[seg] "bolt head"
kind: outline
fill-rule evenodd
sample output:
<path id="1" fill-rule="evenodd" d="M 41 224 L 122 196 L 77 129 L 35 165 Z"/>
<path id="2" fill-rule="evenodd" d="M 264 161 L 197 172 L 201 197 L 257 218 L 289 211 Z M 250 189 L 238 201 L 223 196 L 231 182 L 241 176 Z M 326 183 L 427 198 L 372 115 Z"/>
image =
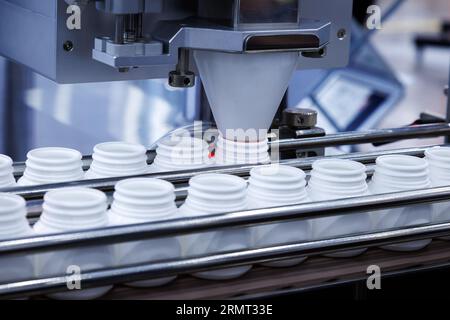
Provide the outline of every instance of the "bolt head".
<path id="1" fill-rule="evenodd" d="M 315 110 L 302 108 L 292 108 L 284 110 L 283 115 L 283 122 L 290 127 L 295 128 L 311 128 L 317 126 L 317 113 Z"/>

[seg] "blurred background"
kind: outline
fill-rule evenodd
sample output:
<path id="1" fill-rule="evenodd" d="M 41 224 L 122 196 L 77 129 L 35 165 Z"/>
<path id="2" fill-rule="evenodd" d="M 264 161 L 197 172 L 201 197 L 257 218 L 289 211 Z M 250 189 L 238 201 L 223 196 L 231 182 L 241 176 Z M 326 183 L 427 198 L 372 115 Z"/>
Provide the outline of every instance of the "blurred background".
<path id="1" fill-rule="evenodd" d="M 319 125 L 331 133 L 341 131 L 396 127 L 409 125 L 418 119 L 421 113 L 426 112 L 444 117 L 447 103 L 443 91 L 448 82 L 450 63 L 450 0 L 409 0 L 405 1 L 385 0 L 375 1 L 355 0 L 352 55 L 349 66 L 345 69 L 324 71 L 319 70 L 303 71 L 295 75 L 287 94 L 286 104 L 290 107 L 309 107 L 319 110 Z M 157 80 L 68 85 L 59 85 L 18 65 L 0 58 L 0 153 L 7 154 L 17 161 L 24 160 L 28 150 L 38 147 L 51 146 L 60 146 L 78 149 L 84 154 L 91 154 L 93 146 L 99 142 L 119 140 L 138 143 L 149 146 L 169 131 L 197 120 L 211 118 L 200 84 L 188 90 L 172 89 L 166 84 L 167 80 Z M 366 22 L 368 6 L 378 4 L 387 19 L 380 29 L 367 36 Z M 432 144 L 439 140 L 403 141 L 383 148 Z M 369 144 L 342 151 L 355 151 L 373 149 Z"/>

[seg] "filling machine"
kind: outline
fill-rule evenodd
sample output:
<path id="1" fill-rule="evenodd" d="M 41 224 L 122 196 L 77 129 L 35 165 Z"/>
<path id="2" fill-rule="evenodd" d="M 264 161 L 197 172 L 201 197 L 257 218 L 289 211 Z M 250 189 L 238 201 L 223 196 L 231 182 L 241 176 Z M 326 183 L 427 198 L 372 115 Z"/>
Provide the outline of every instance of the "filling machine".
<path id="1" fill-rule="evenodd" d="M 278 55 L 288 52 L 298 53 L 297 69 L 344 67 L 347 62 L 349 53 L 352 0 L 301 0 L 277 1 L 225 0 L 221 1 L 193 0 L 108 0 L 88 1 L 42 0 L 38 2 L 26 2 L 18 0 L 0 0 L 0 54 L 22 64 L 60 83 L 167 78 L 171 86 L 184 88 L 194 86 L 199 69 L 193 55 L 197 51 L 246 56 L 250 60 L 258 60 L 261 55 L 273 54 L 272 62 L 276 64 Z M 393 275 L 435 268 L 450 267 L 449 244 L 440 238 L 450 235 L 450 222 L 444 222 L 329 239 L 172 260 L 147 262 L 137 265 L 112 266 L 83 272 L 80 276 L 84 289 L 112 284 L 118 285 L 105 298 L 181 299 L 264 297 L 347 283 L 365 283 L 367 265 L 380 265 L 384 275 Z M 246 227 L 264 224 L 380 210 L 426 203 L 450 201 L 450 186 L 437 188 L 238 212 L 145 224 L 125 226 L 0 241 L 0 261 L 51 252 L 100 246 L 228 228 Z M 385 143 L 407 139 L 450 136 L 450 119 L 433 119 L 424 124 L 402 128 L 351 132 L 328 135 L 314 127 L 313 121 L 308 128 L 285 124 L 294 135 L 291 139 L 272 137 L 271 145 L 276 144 L 283 156 L 280 163 L 310 171 L 313 161 L 324 157 L 324 149 L 328 147 L 372 143 Z M 24 196 L 28 205 L 28 218 L 32 225 L 39 217 L 44 194 L 51 190 L 72 186 L 96 188 L 111 196 L 116 182 L 130 177 L 114 178 L 10 189 L 4 191 Z M 16 298 L 36 296 L 67 290 L 65 273 L 43 278 L 16 278 L 0 284 L 0 298 Z M 187 183 L 191 177 L 206 172 L 225 173 L 247 178 L 254 165 L 237 165 L 226 167 L 214 167 L 196 170 L 143 175 L 170 181 L 177 187 L 177 202 L 185 200 Z M 183 276 L 201 271 L 249 264 L 256 265 L 244 278 L 222 282 L 210 282 Z M 331 157 L 354 160 L 366 164 L 370 177 L 377 156 L 389 154 L 402 154 L 423 157 L 426 147 L 347 154 Z M 436 239 L 426 250 L 405 254 L 387 252 L 376 248 L 386 244 L 431 238 Z M 177 281 L 162 288 L 138 290 L 119 285 L 123 283 L 179 274 Z M 308 255 L 307 263 L 284 269 L 273 269 L 256 266 L 264 262 L 288 259 Z M 368 247 L 369 251 L 360 257 L 345 259 L 323 258 L 322 254 Z M 82 12 L 81 29 L 67 29 L 68 5 L 76 5 Z M 272 119 L 278 105 L 261 109 L 268 119 Z M 14 163 L 16 178 L 23 174 L 24 163 Z M 84 159 L 85 169 L 89 168 L 91 157 L 87 155 Z M 148 150 L 149 164 L 153 159 L 155 150 Z M 211 104 L 220 104 L 208 91 Z M 255 81 L 265 74 L 257 72 L 254 76 Z M 311 116 L 308 112 L 293 117 Z"/>

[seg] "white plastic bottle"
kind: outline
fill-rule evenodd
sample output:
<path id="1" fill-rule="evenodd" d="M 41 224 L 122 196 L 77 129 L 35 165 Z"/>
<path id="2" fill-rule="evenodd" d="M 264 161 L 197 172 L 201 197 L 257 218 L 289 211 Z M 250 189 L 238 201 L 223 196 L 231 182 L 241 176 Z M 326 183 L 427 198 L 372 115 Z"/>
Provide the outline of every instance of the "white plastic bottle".
<path id="1" fill-rule="evenodd" d="M 163 180 L 142 178 L 143 179 L 132 179 L 120 181 L 115 187 L 114 200 L 109 213 L 109 221 L 111 226 L 146 223 L 175 219 L 178 217 L 178 209 L 175 203 L 175 190 L 172 184 Z M 134 264 L 145 263 L 176 259 L 181 257 L 181 249 L 179 239 L 175 237 L 155 239 L 141 241 L 124 243 L 115 245 L 114 255 L 116 266 L 124 266 Z M 163 285 L 169 283 L 177 277 L 164 277 L 166 278 L 155 279 L 130 283 L 127 285 L 138 287 L 151 287 Z"/>
<path id="2" fill-rule="evenodd" d="M 423 159 L 415 157 L 403 155 L 388 155 L 379 157 L 376 162 L 376 168 L 370 185 L 370 189 L 373 194 L 381 194 L 423 189 L 431 187 L 427 162 Z M 423 204 L 385 210 L 373 213 L 376 230 L 396 229 L 430 223 L 432 215 L 432 206 L 428 204 Z M 419 250 L 427 246 L 432 240 L 425 239 L 417 241 L 389 245 L 382 248 L 384 248 L 395 251 L 410 251 Z"/>
<path id="3" fill-rule="evenodd" d="M 450 186 L 450 147 L 434 147 L 425 151 L 425 158 L 428 164 L 429 168 L 429 176 L 433 187 Z"/>
<path id="4" fill-rule="evenodd" d="M 248 191 L 248 203 L 249 209 L 269 208 L 274 207 L 304 203 L 309 201 L 306 189 L 306 175 L 302 170 L 292 167 L 280 165 L 254 167 L 251 171 L 250 175 Z M 310 240 L 312 236 L 311 221 L 291 221 L 287 222 L 267 225 L 256 227 L 252 229 L 253 247 L 260 248 L 291 243 L 298 243 Z M 273 267 L 289 267 L 303 262 L 306 258 L 300 258 L 264 264 Z"/>
<path id="5" fill-rule="evenodd" d="M 16 195 L 0 193 L 0 240 L 25 238 L 33 235 L 33 231 L 30 226 L 26 217 L 27 213 L 25 200 L 21 197 Z M 34 274 L 33 261 L 31 256 L 10 256 L 6 255 L 1 257 L 0 258 L 0 284 L 8 283 L 18 281 L 26 281 L 34 278 Z"/>
<path id="6" fill-rule="evenodd" d="M 13 173 L 13 162 L 11 158 L 5 155 L 0 155 L 0 189 L 10 188 L 15 186 L 16 182 Z"/>
<path id="7" fill-rule="evenodd" d="M 82 157 L 81 153 L 75 150 L 64 148 L 41 148 L 30 151 L 27 155 L 26 168 L 23 175 L 18 182 L 18 186 L 28 186 L 44 184 L 68 182 L 73 181 L 83 180 L 84 174 L 82 167 Z"/>
<path id="8" fill-rule="evenodd" d="M 337 159 L 326 159 L 314 162 L 310 180 L 308 186 L 308 193 L 310 198 L 314 201 L 323 201 L 340 199 L 354 197 L 369 195 L 366 179 L 366 168 L 363 164 L 353 161 Z M 372 222 L 370 214 L 366 213 L 359 213 L 339 216 L 323 218 L 313 220 L 313 237 L 318 240 L 346 236 L 359 233 L 366 233 L 372 231 Z M 327 256 L 336 257 L 352 257 L 362 253 L 367 249 L 360 249 L 330 254 Z"/>
<path id="9" fill-rule="evenodd" d="M 437 187 L 450 186 L 450 147 L 435 147 L 429 149 L 425 151 L 425 158 L 429 166 L 430 178 L 432 187 Z M 450 201 L 434 203 L 432 205 L 433 208 L 432 221 L 436 223 L 449 222 L 450 220 Z M 450 240 L 450 237 L 443 237 L 442 239 L 446 240 Z"/>
<path id="10" fill-rule="evenodd" d="M 245 180 L 236 176 L 220 174 L 202 174 L 192 178 L 189 183 L 188 196 L 184 204 L 180 209 L 180 216 L 185 217 L 194 217 L 240 211 L 247 209 L 247 185 Z M 183 256 L 187 257 L 202 256 L 215 254 L 227 251 L 233 251 L 244 250 L 250 248 L 251 242 L 251 234 L 249 228 L 242 228 L 240 229 L 229 229 L 182 236 L 181 241 Z M 251 265 L 196 273 L 197 277 L 214 280 L 232 279 L 241 276 L 251 269 Z"/>
<path id="11" fill-rule="evenodd" d="M 43 212 L 38 222 L 34 225 L 34 229 L 37 234 L 53 234 L 100 228 L 108 226 L 107 207 L 107 200 L 105 194 L 97 190 L 85 188 L 66 188 L 48 192 L 44 197 Z M 36 258 L 36 272 L 38 276 L 43 277 L 48 276 L 65 275 L 71 267 L 76 266 L 81 274 L 87 271 L 113 266 L 112 255 L 112 250 L 107 246 L 102 245 L 98 247 L 88 247 L 77 249 L 70 249 L 49 253 L 39 254 Z M 57 293 L 49 295 L 51 298 L 58 299 L 90 300 L 100 297 L 109 291 L 113 286 L 108 286 L 90 289 L 82 289 L 83 285 L 81 282 L 81 290 L 74 290 L 70 292 Z"/>
<path id="12" fill-rule="evenodd" d="M 241 142 L 228 140 L 219 135 L 216 145 L 215 154 L 215 160 L 216 164 L 221 166 L 243 164 L 266 164 L 270 163 L 269 146 L 267 138 L 257 142 Z"/>
<path id="13" fill-rule="evenodd" d="M 120 142 L 108 142 L 99 144 L 94 147 L 93 160 L 90 167 L 85 176 L 86 179 L 98 179 L 137 175 L 147 173 L 148 171 L 146 149 L 143 145 Z"/>
<path id="14" fill-rule="evenodd" d="M 159 143 L 156 152 L 156 156 L 154 161 L 150 168 L 150 172 L 154 173 L 159 172 L 164 172 L 188 170 L 202 168 L 209 166 L 212 163 L 209 159 L 209 155 L 208 144 L 201 139 L 189 137 L 171 137 L 173 138 L 166 139 Z"/>

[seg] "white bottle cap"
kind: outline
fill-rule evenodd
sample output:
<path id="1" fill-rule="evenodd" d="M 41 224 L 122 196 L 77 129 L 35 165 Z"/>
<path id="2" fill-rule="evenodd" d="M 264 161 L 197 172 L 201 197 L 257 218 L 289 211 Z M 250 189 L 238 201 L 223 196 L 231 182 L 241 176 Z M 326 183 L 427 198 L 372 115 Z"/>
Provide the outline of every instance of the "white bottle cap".
<path id="1" fill-rule="evenodd" d="M 157 155 L 152 166 L 154 172 L 175 171 L 194 169 L 200 168 L 208 166 L 210 162 L 208 158 L 209 152 L 207 143 L 203 140 L 197 138 L 187 137 L 172 137 L 159 143 L 156 151 Z"/>
<path id="2" fill-rule="evenodd" d="M 261 202 L 261 207 L 269 207 L 279 205 L 286 205 L 304 202 L 307 198 L 306 185 L 306 176 L 305 172 L 297 168 L 283 165 L 272 165 L 268 166 L 261 166 L 253 168 L 250 173 L 248 196 L 256 206 L 256 202 Z"/>
<path id="3" fill-rule="evenodd" d="M 368 188 L 366 181 L 367 176 L 366 171 L 366 167 L 361 163 L 353 161 L 341 159 L 324 159 L 322 160 L 318 160 L 313 163 L 311 174 L 311 178 L 308 184 L 313 196 L 316 193 L 326 194 L 333 198 L 343 198 L 351 196 L 361 196 L 367 194 Z"/>
<path id="4" fill-rule="evenodd" d="M 432 182 L 433 187 L 446 186 L 450 185 L 450 148 L 446 147 L 435 147 L 426 150 L 425 153 L 426 159 L 429 165 L 431 183 Z"/>
<path id="5" fill-rule="evenodd" d="M 216 144 L 215 159 L 216 164 L 221 165 L 251 164 L 262 163 L 260 164 L 270 163 L 269 146 L 267 138 L 258 142 L 238 142 L 225 139 L 220 135 Z"/>
<path id="6" fill-rule="evenodd" d="M 177 211 L 175 200 L 175 189 L 172 184 L 166 181 L 158 179 L 142 178 L 125 180 L 118 182 L 115 187 L 114 199 L 110 213 L 116 215 L 133 220 L 148 221 L 156 221 L 171 217 L 175 215 Z"/>
<path id="7" fill-rule="evenodd" d="M 108 224 L 107 213 L 107 200 L 106 195 L 102 192 L 94 189 L 84 188 L 64 188 L 48 192 L 44 197 L 43 211 L 38 224 L 46 229 L 50 229 L 54 232 L 79 230 L 103 227 Z"/>
<path id="8" fill-rule="evenodd" d="M 19 185 L 34 185 L 54 183 L 67 182 L 71 181 L 82 180 L 84 174 L 82 168 L 82 157 L 81 153 L 73 149 L 61 148 L 55 148 L 46 148 L 34 149 L 27 154 L 26 168 L 24 172 L 24 176 L 19 180 Z"/>
<path id="9" fill-rule="evenodd" d="M 90 169 L 86 175 L 86 179 L 107 178 L 144 174 L 148 172 L 147 157 L 145 147 L 141 145 L 122 142 L 108 142 L 99 144 L 94 147 L 93 160 Z"/>
<path id="10" fill-rule="evenodd" d="M 188 191 L 188 196 L 185 203 L 188 207 L 195 208 L 211 214 L 229 212 L 243 210 L 247 207 L 247 202 L 246 198 L 247 194 L 247 184 L 244 179 L 232 175 L 218 174 L 201 174 L 190 179 Z"/>
<path id="11" fill-rule="evenodd" d="M 21 197 L 16 195 L 10 194 L 0 193 L 0 239 L 12 238 L 17 237 L 17 238 L 28 235 L 32 231 L 29 225 L 26 217 L 27 215 L 26 204 L 25 200 Z"/>
<path id="12" fill-rule="evenodd" d="M 386 192 L 403 191 L 426 188 L 431 187 L 431 183 L 429 179 L 429 175 L 428 164 L 425 159 L 404 155 L 385 155 L 377 158 L 375 172 L 372 179 L 372 187 L 378 190 L 383 188 Z"/>

